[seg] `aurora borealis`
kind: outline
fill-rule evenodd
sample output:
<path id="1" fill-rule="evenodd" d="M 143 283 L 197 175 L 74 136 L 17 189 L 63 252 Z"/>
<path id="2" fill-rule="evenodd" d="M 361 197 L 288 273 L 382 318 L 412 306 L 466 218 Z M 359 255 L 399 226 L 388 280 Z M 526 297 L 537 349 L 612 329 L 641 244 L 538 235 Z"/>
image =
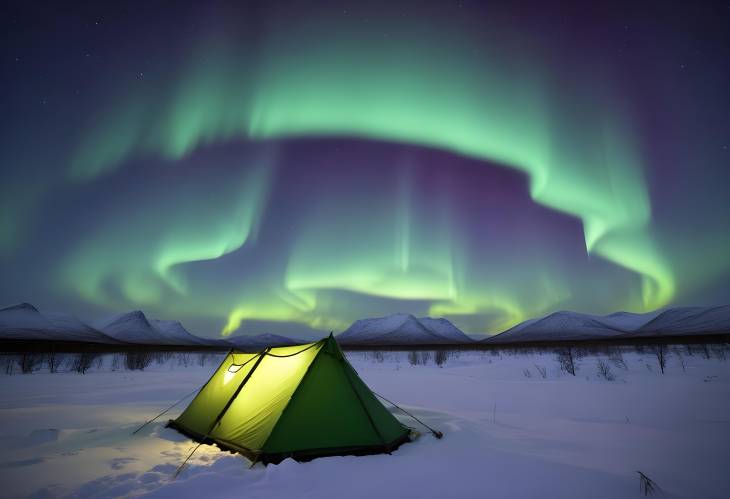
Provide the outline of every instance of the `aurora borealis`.
<path id="1" fill-rule="evenodd" d="M 188 7 L 152 1 L 143 6 L 11 7 L 5 22 L 10 41 L 3 50 L 4 108 L 0 229 L 1 302 L 29 301 L 43 308 L 70 310 L 89 318 L 139 307 L 155 317 L 179 319 L 200 335 L 343 329 L 356 319 L 401 311 L 448 318 L 469 333 L 497 332 L 527 318 L 563 308 L 603 314 L 617 310 L 646 311 L 670 305 L 726 303 L 730 298 L 730 202 L 729 36 L 720 19 L 729 12 L 710 6 L 597 7 L 589 13 L 579 4 L 511 8 L 475 2 L 361 3 L 269 2 Z"/>

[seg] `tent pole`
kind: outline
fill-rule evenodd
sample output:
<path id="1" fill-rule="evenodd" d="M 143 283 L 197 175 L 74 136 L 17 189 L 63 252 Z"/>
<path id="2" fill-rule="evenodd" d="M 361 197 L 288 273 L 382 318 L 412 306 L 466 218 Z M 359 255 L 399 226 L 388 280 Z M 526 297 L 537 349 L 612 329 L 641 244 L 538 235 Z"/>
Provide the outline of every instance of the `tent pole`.
<path id="1" fill-rule="evenodd" d="M 187 462 L 202 444 L 208 439 L 209 435 L 225 414 L 246 383 L 250 378 L 263 359 L 270 347 L 258 354 L 258 359 L 242 381 L 225 406 L 210 426 L 206 434 L 176 471 L 172 478 L 177 477 Z"/>

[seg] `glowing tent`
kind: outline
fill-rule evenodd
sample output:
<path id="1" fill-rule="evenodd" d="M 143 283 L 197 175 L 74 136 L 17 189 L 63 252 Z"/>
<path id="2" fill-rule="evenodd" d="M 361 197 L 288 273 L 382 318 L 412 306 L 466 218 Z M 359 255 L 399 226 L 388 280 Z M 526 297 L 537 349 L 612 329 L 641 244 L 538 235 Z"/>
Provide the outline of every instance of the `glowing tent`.
<path id="1" fill-rule="evenodd" d="M 403 425 L 378 401 L 343 355 L 334 337 L 329 337 L 312 344 L 289 347 L 269 348 L 259 353 L 230 352 L 215 373 L 185 410 L 170 426 L 201 442 L 214 443 L 225 449 L 240 452 L 256 462 L 277 463 L 288 457 L 300 460 L 336 455 L 390 453 L 409 439 L 410 429 Z"/>

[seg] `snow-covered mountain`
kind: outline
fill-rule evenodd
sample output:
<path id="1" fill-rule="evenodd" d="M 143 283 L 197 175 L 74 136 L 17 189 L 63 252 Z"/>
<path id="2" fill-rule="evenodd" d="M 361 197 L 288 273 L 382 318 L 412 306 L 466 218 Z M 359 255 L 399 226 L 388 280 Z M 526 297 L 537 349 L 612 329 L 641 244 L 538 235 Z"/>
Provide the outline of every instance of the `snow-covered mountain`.
<path id="1" fill-rule="evenodd" d="M 142 311 L 136 310 L 115 315 L 106 319 L 95 322 L 93 326 L 106 334 L 118 340 L 129 343 L 152 345 L 161 345 L 170 344 L 169 339 L 151 325 Z"/>
<path id="2" fill-rule="evenodd" d="M 603 316 L 598 316 L 567 311 L 555 312 L 542 318 L 530 319 L 510 329 L 482 341 L 493 343 L 602 339 L 613 338 L 721 333 L 730 333 L 730 306 L 718 307 L 682 307 L 642 314 L 619 312 Z"/>
<path id="3" fill-rule="evenodd" d="M 486 340 L 488 342 L 511 342 L 534 341 L 577 340 L 607 338 L 623 334 L 625 330 L 617 329 L 610 321 L 603 321 L 602 318 L 570 311 L 558 311 L 538 319 L 531 319 Z"/>
<path id="4" fill-rule="evenodd" d="M 43 312 L 44 316 L 60 331 L 64 338 L 74 338 L 67 341 L 80 341 L 116 344 L 119 342 L 111 337 L 81 321 L 76 317 L 70 314 L 61 313 Z"/>
<path id="5" fill-rule="evenodd" d="M 652 336 L 667 335 L 672 336 L 681 335 L 722 333 L 730 334 L 730 305 L 702 307 L 680 307 L 669 309 L 657 315 L 651 320 L 642 325 L 636 332 L 637 335 L 646 336 Z"/>
<path id="6" fill-rule="evenodd" d="M 298 341 L 284 336 L 273 334 L 259 334 L 261 335 L 250 336 L 240 335 L 227 338 L 225 341 L 235 348 L 248 351 L 260 351 L 267 347 L 291 346 L 306 343 L 309 341 Z"/>
<path id="7" fill-rule="evenodd" d="M 254 336 L 239 336 L 223 339 L 200 338 L 188 332 L 180 322 L 169 320 L 149 320 L 140 310 L 119 314 L 90 326 L 69 314 L 40 312 L 32 304 L 22 303 L 0 309 L 0 340 L 98 343 L 105 344 L 124 344 L 184 346 L 208 346 L 231 347 L 252 351 L 257 351 L 269 346 L 285 346 L 309 342 L 273 334 L 265 334 Z M 730 305 L 707 307 L 680 307 L 643 314 L 621 312 L 600 316 L 564 311 L 555 312 L 541 318 L 530 319 L 499 334 L 480 341 L 489 343 L 605 339 L 706 334 L 730 334 Z M 399 313 L 384 317 L 358 320 L 336 338 L 344 346 L 383 346 L 466 344 L 475 342 L 445 318 L 417 318 L 410 314 Z"/>
<path id="8" fill-rule="evenodd" d="M 628 332 L 632 332 L 637 330 L 645 324 L 655 318 L 661 312 L 657 311 L 640 314 L 620 311 L 604 316 L 593 316 L 598 320 L 616 329 Z"/>
<path id="9" fill-rule="evenodd" d="M 459 329 L 452 323 L 448 320 L 444 318 L 421 317 L 417 320 L 430 330 L 449 341 L 460 343 L 469 343 L 474 341 L 471 338 Z"/>
<path id="10" fill-rule="evenodd" d="M 32 305 L 27 303 L 22 303 L 0 309 L 0 340 L 36 341 L 52 341 L 85 342 L 109 344 L 116 344 L 118 341 L 91 327 L 71 315 L 56 313 L 42 313 Z"/>
<path id="11" fill-rule="evenodd" d="M 169 320 L 158 320 L 152 319 L 148 321 L 154 329 L 168 340 L 171 344 L 182 345 L 205 345 L 210 344 L 208 340 L 196 336 L 187 331 L 179 321 Z"/>
<path id="12" fill-rule="evenodd" d="M 197 346 L 212 345 L 226 346 L 226 344 L 218 340 L 209 340 L 195 336 L 186 330 L 180 322 L 172 320 L 160 320 L 148 319 L 142 311 L 137 310 L 123 313 L 95 323 L 95 327 L 113 338 L 129 343 L 144 345 Z"/>
<path id="13" fill-rule="evenodd" d="M 344 345 L 425 345 L 448 344 L 470 342 L 472 341 L 448 321 L 428 318 L 427 323 L 410 314 L 399 313 L 384 317 L 358 320 L 342 333 L 337 336 L 338 342 Z"/>

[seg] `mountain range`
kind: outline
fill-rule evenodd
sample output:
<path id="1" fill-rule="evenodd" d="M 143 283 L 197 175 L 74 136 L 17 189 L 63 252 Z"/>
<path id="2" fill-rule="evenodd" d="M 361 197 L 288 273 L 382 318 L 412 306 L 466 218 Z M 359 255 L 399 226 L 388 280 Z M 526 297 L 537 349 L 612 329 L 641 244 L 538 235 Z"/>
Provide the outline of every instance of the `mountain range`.
<path id="1" fill-rule="evenodd" d="M 642 314 L 619 312 L 604 316 L 593 315 L 567 311 L 554 312 L 544 317 L 525 321 L 497 335 L 481 340 L 486 343 L 513 343 L 570 340 L 619 339 L 678 336 L 721 334 L 730 334 L 730 305 L 704 307 L 679 307 Z"/>
<path id="2" fill-rule="evenodd" d="M 582 340 L 643 338 L 719 334 L 730 334 L 730 305 L 704 307 L 678 307 L 642 314 L 619 312 L 603 316 L 567 311 L 553 312 L 543 317 L 527 320 L 499 334 L 477 341 L 469 337 L 448 320 L 443 318 L 418 317 L 404 313 L 358 320 L 336 337 L 342 346 L 420 346 L 517 343 Z M 215 347 L 257 351 L 269 346 L 287 346 L 308 342 L 274 334 L 263 334 L 255 336 L 240 335 L 222 339 L 201 338 L 191 333 L 178 321 L 148 319 L 142 311 L 137 310 L 116 315 L 89 325 L 70 314 L 41 312 L 31 304 L 23 303 L 0 309 L 0 341 L 76 342 L 91 343 L 113 346 L 135 345 L 189 347 Z"/>
<path id="3" fill-rule="evenodd" d="M 192 334 L 178 321 L 148 319 L 142 311 L 137 310 L 120 314 L 95 322 L 91 325 L 85 324 L 73 315 L 41 312 L 31 304 L 22 303 L 0 309 L 0 340 L 11 341 L 64 342 L 89 343 L 122 347 L 132 345 L 185 347 L 210 347 L 233 348 L 255 351 L 268 346 L 282 346 L 303 343 L 286 337 L 273 335 L 243 336 L 221 339 L 202 338 Z"/>

